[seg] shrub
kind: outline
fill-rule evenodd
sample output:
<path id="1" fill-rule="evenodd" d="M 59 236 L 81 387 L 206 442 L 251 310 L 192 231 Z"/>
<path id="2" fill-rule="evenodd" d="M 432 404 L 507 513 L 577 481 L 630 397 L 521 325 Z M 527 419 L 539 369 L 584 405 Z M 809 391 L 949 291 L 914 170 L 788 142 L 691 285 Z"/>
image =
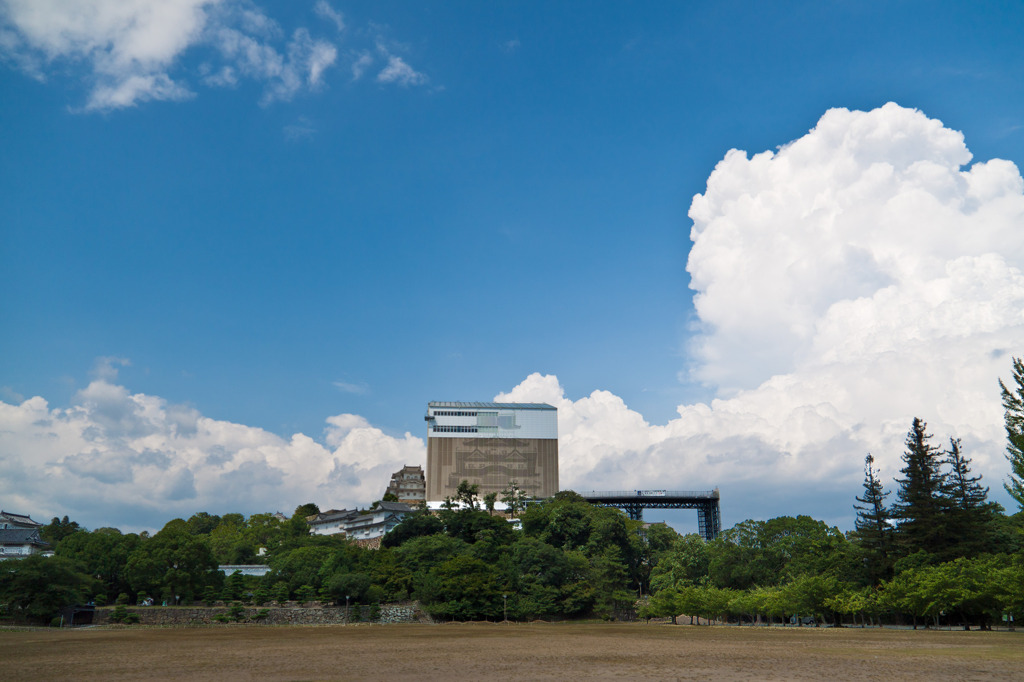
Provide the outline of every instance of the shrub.
<path id="1" fill-rule="evenodd" d="M 118 596 L 115 602 L 116 605 L 127 605 L 130 596 L 126 593 L 122 592 Z"/>
<path id="2" fill-rule="evenodd" d="M 230 606 L 228 615 L 230 619 L 241 622 L 245 617 L 244 610 L 243 606 L 236 602 Z"/>
<path id="3" fill-rule="evenodd" d="M 132 612 L 128 612 L 126 604 L 117 604 L 110 616 L 110 622 L 115 623 L 133 624 L 139 622 L 139 617 L 137 613 Z"/>

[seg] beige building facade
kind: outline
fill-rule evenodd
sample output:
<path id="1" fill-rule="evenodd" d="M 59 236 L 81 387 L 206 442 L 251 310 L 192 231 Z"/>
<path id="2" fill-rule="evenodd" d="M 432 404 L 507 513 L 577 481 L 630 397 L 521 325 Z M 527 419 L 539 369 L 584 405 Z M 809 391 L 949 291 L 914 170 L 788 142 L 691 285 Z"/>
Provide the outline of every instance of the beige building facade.
<path id="1" fill-rule="evenodd" d="M 428 501 L 442 501 L 447 497 L 454 497 L 462 479 L 478 486 L 481 496 L 491 492 L 501 493 L 514 481 L 525 493 L 536 498 L 550 497 L 559 491 L 558 459 L 557 410 L 552 405 L 535 403 L 430 402 L 427 410 L 428 441 L 426 480 Z"/>

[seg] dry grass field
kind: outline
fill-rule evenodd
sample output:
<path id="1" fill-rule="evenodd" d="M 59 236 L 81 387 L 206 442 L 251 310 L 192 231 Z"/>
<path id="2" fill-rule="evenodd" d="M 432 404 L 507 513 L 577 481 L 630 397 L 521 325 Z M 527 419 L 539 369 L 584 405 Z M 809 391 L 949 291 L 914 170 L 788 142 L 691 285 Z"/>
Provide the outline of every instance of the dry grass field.
<path id="1" fill-rule="evenodd" d="M 547 680 L 591 679 L 728 680 L 737 679 L 784 680 L 1024 680 L 1024 633 L 858 629 L 697 627 L 657 624 L 448 624 L 444 625 L 334 626 L 311 627 L 227 626 L 171 629 L 155 628 L 52 630 L 9 630 L 0 632 L 0 680 L 102 679 L 107 680 Z"/>

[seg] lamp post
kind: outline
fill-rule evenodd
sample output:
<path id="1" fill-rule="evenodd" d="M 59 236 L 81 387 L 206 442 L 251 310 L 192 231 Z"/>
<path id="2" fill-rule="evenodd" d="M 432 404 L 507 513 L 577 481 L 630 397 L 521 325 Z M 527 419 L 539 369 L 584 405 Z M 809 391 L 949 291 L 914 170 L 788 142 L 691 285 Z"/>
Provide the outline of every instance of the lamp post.
<path id="1" fill-rule="evenodd" d="M 503 597 L 504 618 L 504 622 L 507 622 L 507 597 L 508 595 L 503 593 L 502 597 Z"/>

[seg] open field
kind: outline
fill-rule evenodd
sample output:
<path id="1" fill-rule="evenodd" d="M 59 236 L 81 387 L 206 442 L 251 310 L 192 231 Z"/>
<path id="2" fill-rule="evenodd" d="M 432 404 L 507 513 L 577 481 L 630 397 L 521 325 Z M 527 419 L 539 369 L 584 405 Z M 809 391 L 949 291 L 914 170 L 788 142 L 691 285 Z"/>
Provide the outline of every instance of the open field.
<path id="1" fill-rule="evenodd" d="M 545 624 L 523 625 L 479 624 L 309 627 L 221 626 L 206 628 L 162 628 L 0 631 L 0 678 L 7 680 L 92 679 L 240 680 L 525 679 L 729 679 L 1024 680 L 1024 633 L 857 629 L 697 627 L 656 624 Z"/>

